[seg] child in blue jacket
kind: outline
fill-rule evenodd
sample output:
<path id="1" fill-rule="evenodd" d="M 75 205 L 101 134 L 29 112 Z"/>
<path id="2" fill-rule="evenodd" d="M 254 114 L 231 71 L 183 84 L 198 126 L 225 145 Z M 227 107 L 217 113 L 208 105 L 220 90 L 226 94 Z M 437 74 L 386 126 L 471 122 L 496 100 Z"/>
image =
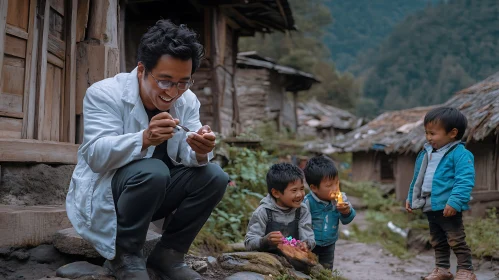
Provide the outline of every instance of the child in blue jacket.
<path id="1" fill-rule="evenodd" d="M 314 233 L 316 245 L 312 252 L 318 256 L 319 262 L 326 268 L 333 269 L 335 247 L 335 243 L 338 239 L 339 222 L 346 224 L 350 223 L 354 218 L 356 213 L 343 192 L 342 195 L 344 203 L 337 203 L 336 199 L 339 189 L 339 183 L 338 172 L 333 161 L 329 158 L 325 156 L 316 156 L 309 160 L 304 170 L 306 180 L 310 187 L 311 191 L 305 198 L 305 202 L 312 215 L 312 226 Z"/>
<path id="2" fill-rule="evenodd" d="M 427 143 L 416 159 L 414 175 L 409 191 L 406 203 L 406 210 L 411 213 L 413 209 L 422 209 L 426 215 L 429 223 L 431 243 L 435 251 L 436 267 L 424 280 L 450 279 L 473 280 L 477 279 L 473 271 L 471 251 L 465 240 L 465 234 L 461 212 L 469 209 L 468 204 L 475 181 L 474 158 L 472 153 L 460 142 L 467 127 L 467 118 L 455 108 L 441 107 L 432 110 L 425 115 L 424 124 Z M 452 248 L 457 258 L 458 263 L 456 277 L 449 271 L 450 265 L 450 248 Z"/>

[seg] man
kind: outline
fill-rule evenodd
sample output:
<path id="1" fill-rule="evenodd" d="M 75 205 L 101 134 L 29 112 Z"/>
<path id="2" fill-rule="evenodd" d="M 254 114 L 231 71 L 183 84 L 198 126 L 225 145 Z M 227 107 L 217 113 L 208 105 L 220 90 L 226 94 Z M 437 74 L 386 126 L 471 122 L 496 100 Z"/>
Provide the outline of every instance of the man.
<path id="1" fill-rule="evenodd" d="M 166 20 L 160 20 L 142 36 L 138 50 L 138 66 L 130 73 L 123 73 L 93 84 L 87 91 L 83 102 L 84 126 L 83 142 L 78 151 L 78 163 L 72 176 L 66 204 L 68 215 L 77 232 L 85 239 L 92 243 L 96 250 L 107 259 L 105 266 L 111 270 L 118 279 L 149 279 L 142 251 L 150 221 L 161 219 L 175 211 L 159 242 L 153 250 L 146 265 L 153 268 L 164 278 L 179 280 L 202 278 L 184 263 L 184 256 L 194 239 L 225 192 L 229 177 L 218 165 L 209 163 L 215 144 L 215 136 L 208 125 L 202 126 L 199 119 L 199 100 L 189 88 L 193 83 L 192 75 L 199 66 L 204 50 L 195 33 L 183 26 L 179 27 Z M 188 136 L 184 130 L 178 128 L 179 124 L 194 132 Z"/>

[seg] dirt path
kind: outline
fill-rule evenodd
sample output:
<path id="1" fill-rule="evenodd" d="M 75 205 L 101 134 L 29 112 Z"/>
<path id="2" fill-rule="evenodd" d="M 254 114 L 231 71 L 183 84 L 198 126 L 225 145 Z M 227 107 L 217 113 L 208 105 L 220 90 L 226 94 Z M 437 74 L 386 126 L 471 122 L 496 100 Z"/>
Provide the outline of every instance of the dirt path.
<path id="1" fill-rule="evenodd" d="M 402 260 L 392 255 L 380 245 L 359 243 L 344 240 L 340 240 L 336 243 L 335 268 L 341 272 L 343 277 L 353 280 L 380 280 L 421 279 L 421 276 L 425 276 L 434 268 L 434 259 L 433 252 L 426 252 L 409 260 Z M 496 273 L 499 273 L 499 261 L 492 262 L 488 261 L 473 260 L 478 280 L 489 280 L 494 279 Z M 369 226 L 365 218 L 365 213 L 360 210 L 351 225 L 345 226 L 341 225 L 341 229 L 349 229 L 352 224 L 357 224 L 360 230 L 365 229 Z M 451 261 L 451 272 L 455 273 L 457 260 L 452 252 Z"/>

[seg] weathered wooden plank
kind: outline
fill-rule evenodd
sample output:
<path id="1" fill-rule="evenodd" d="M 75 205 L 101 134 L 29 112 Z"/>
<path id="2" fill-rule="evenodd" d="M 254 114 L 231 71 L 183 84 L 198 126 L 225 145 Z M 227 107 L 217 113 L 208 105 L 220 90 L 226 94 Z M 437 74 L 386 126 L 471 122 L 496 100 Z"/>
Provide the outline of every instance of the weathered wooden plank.
<path id="1" fill-rule="evenodd" d="M 24 68 L 25 62 L 25 60 L 21 58 L 5 55 L 4 60 L 4 66 L 10 66 L 20 68 Z"/>
<path id="2" fill-rule="evenodd" d="M 3 92 L 5 93 L 0 93 L 0 111 L 16 113 L 21 113 L 22 111 L 22 95 L 7 93 Z"/>
<path id="3" fill-rule="evenodd" d="M 46 81 L 45 87 L 44 106 L 43 111 L 40 112 L 43 114 L 43 120 L 44 120 L 42 128 L 42 136 L 40 140 L 53 140 L 50 138 L 51 132 L 51 128 L 53 120 L 52 121 L 53 97 L 54 93 L 55 67 L 51 64 L 47 62 Z"/>
<path id="4" fill-rule="evenodd" d="M 77 152 L 79 145 L 65 143 L 46 141 L 40 141 L 28 139 L 11 140 L 9 139 L 0 139 L 0 159 L 4 162 L 35 162 L 42 163 L 65 164 L 77 164 Z"/>
<path id="5" fill-rule="evenodd" d="M 22 120 L 18 119 L 2 117 L 0 117 L 0 138 L 13 138 L 17 139 L 21 138 L 22 124 Z M 1 156 L 0 159 L 2 159 L 3 160 Z"/>
<path id="6" fill-rule="evenodd" d="M 117 0 L 102 0 L 100 1 L 91 1 L 90 14 L 89 22 L 87 30 L 88 38 L 97 40 L 103 44 L 114 48 L 118 48 L 117 31 L 117 5 Z"/>
<path id="7" fill-rule="evenodd" d="M 64 94 L 64 100 L 62 114 L 63 112 L 63 122 L 61 122 L 61 133 L 62 135 L 61 140 L 66 142 L 75 143 L 76 136 L 76 67 L 76 53 L 75 55 L 77 36 L 77 22 L 78 18 L 77 14 L 79 7 L 79 0 L 71 0 L 68 10 L 72 13 L 68 12 L 70 24 L 66 37 L 67 39 L 67 49 L 69 50 L 66 54 L 66 58 Z"/>
<path id="8" fill-rule="evenodd" d="M 119 25 L 117 35 L 118 33 L 119 45 L 119 71 L 122 72 L 126 72 L 126 56 L 125 45 L 126 47 L 125 38 L 125 29 L 126 5 L 126 1 L 121 1 L 119 5 L 119 14 L 118 23 Z"/>
<path id="9" fill-rule="evenodd" d="M 59 67 L 60 68 L 64 68 L 65 63 L 64 62 L 63 60 L 56 56 L 51 53 L 48 53 L 47 56 L 47 62 L 55 65 Z"/>
<path id="10" fill-rule="evenodd" d="M 51 34 L 49 34 L 48 43 L 48 51 L 49 51 L 53 54 L 59 58 L 63 60 L 65 59 L 65 49 L 66 49 L 64 41 L 61 40 Z"/>
<path id="11" fill-rule="evenodd" d="M 64 35 L 65 29 L 65 23 L 64 25 L 65 18 L 56 11 L 52 9 L 50 10 L 49 29 L 49 34 L 50 34 L 61 40 L 65 41 L 65 33 Z"/>
<path id="12" fill-rule="evenodd" d="M 28 33 L 24 30 L 21 28 L 8 24 L 7 23 L 6 29 L 6 33 L 26 40 L 28 39 Z"/>
<path id="13" fill-rule="evenodd" d="M 55 10 L 61 15 L 63 16 L 65 15 L 64 2 L 66 1 L 62 0 L 50 0 L 50 6 Z"/>
<path id="14" fill-rule="evenodd" d="M 31 0 L 10 0 L 8 5 L 7 22 L 8 24 L 27 30 L 28 25 L 29 7 L 29 1 Z"/>
<path id="15" fill-rule="evenodd" d="M 26 58 L 25 86 L 23 110 L 24 114 L 23 123 L 23 128 L 22 137 L 31 139 L 34 138 L 35 117 L 36 85 L 37 59 L 38 55 L 36 46 L 38 46 L 38 31 L 39 21 L 36 16 L 37 10 L 37 0 L 30 1 L 30 11 L 28 35 Z"/>
<path id="16" fill-rule="evenodd" d="M 0 116 L 2 116 L 12 118 L 23 119 L 23 113 L 16 112 L 12 112 L 0 111 Z"/>
<path id="17" fill-rule="evenodd" d="M 7 34 L 6 36 L 5 34 L 5 48 L 4 52 L 9 55 L 16 56 L 21 58 L 25 58 L 26 54 L 26 47 L 27 41 L 23 39 L 12 36 Z"/>
<path id="18" fill-rule="evenodd" d="M 77 18 L 76 29 L 77 27 L 76 36 L 76 42 L 81 42 L 81 41 L 85 40 L 85 35 L 88 21 L 89 9 L 90 0 L 78 0 L 77 14 Z M 124 32 L 123 35 L 124 37 Z"/>
<path id="19" fill-rule="evenodd" d="M 105 71 L 106 67 L 104 63 L 106 60 L 106 53 L 107 51 L 106 46 L 100 45 L 95 45 L 84 42 L 77 44 L 77 61 L 76 63 L 78 68 L 77 73 L 86 73 L 83 75 L 76 75 L 76 114 L 82 114 L 83 99 L 87 89 L 93 83 L 103 79 L 105 76 Z"/>
<path id="20" fill-rule="evenodd" d="M 25 70 L 23 64 L 23 67 L 19 67 L 7 65 L 4 65 L 2 74 L 3 86 L 2 92 L 6 92 L 8 93 L 20 95 L 21 99 L 24 91 L 24 74 Z M 24 59 L 23 60 L 24 63 Z"/>
<path id="21" fill-rule="evenodd" d="M 9 2 L 8 0 L 0 0 L 0 76 L 1 78 L 2 76 L 4 53 L 6 40 L 5 28 L 6 29 L 7 14 Z M 0 78 L 0 92 L 2 92 L 2 79 Z"/>
<path id="22" fill-rule="evenodd" d="M 39 48 L 40 52 L 39 59 L 39 69 L 37 78 L 38 82 L 39 89 L 39 93 L 37 97 L 38 108 L 36 112 L 35 119 L 37 118 L 38 124 L 37 122 L 36 131 L 37 139 L 42 139 L 42 136 L 45 125 L 44 115 L 45 109 L 45 94 L 47 78 L 47 61 L 48 45 L 49 23 L 49 13 L 50 7 L 49 3 L 42 1 L 43 3 L 44 18 L 43 23 L 41 27 L 42 30 L 39 42 L 40 47 Z"/>
<path id="23" fill-rule="evenodd" d="M 60 121 L 63 114 L 63 109 L 61 106 L 61 102 L 63 102 L 61 92 L 64 87 L 62 86 L 63 80 L 63 73 L 62 69 L 58 67 L 54 67 L 53 71 L 53 85 L 52 83 L 53 89 L 51 102 L 51 109 L 49 112 L 51 115 L 50 120 L 51 118 L 50 133 L 50 140 L 55 141 L 60 141 L 59 137 L 60 135 Z"/>

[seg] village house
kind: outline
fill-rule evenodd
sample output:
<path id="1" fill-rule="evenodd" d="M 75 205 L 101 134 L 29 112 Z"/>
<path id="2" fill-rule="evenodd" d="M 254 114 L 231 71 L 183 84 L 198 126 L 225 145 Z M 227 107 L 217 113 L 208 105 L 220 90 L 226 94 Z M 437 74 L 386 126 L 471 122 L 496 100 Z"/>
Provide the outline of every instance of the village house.
<path id="1" fill-rule="evenodd" d="M 346 134 L 336 137 L 333 142 L 336 147 L 336 151 L 352 153 L 352 181 L 372 181 L 382 184 L 387 189 L 400 188 L 411 183 L 416 156 L 416 152 L 402 154 L 396 154 L 392 152 L 392 146 L 416 126 L 422 126 L 423 116 L 433 107 L 420 107 L 416 108 L 384 113 L 365 125 Z M 402 200 L 405 198 L 402 192 L 396 192 L 397 199 Z"/>
<path id="2" fill-rule="evenodd" d="M 352 173 L 354 181 L 374 181 L 382 183 L 393 183 L 395 187 L 396 198 L 401 201 L 405 201 L 413 175 L 415 159 L 426 141 L 423 124 L 423 118 L 427 111 L 437 106 L 431 106 L 384 113 L 364 126 L 346 135 L 335 139 L 342 152 L 351 152 L 353 159 Z M 466 147 L 474 154 L 475 162 L 475 185 L 472 195 L 472 212 L 476 215 L 482 215 L 486 209 L 499 206 L 499 136 L 498 132 L 499 124 L 499 72 L 486 79 L 457 93 L 441 106 L 447 106 L 459 109 L 468 118 L 468 126 L 463 139 L 466 143 Z"/>
<path id="3" fill-rule="evenodd" d="M 298 110 L 297 106 L 298 92 L 309 90 L 314 83 L 319 83 L 319 80 L 309 73 L 303 72 L 291 67 L 280 65 L 270 58 L 261 56 L 255 51 L 239 53 L 237 57 L 236 88 L 239 111 L 239 120 L 244 129 L 248 129 L 262 123 L 273 122 L 278 131 L 282 131 L 297 132 L 298 128 L 299 118 L 297 114 Z M 288 93 L 292 93 L 292 98 L 288 98 Z"/>
<path id="4" fill-rule="evenodd" d="M 197 95 L 201 103 L 201 121 L 224 135 L 231 135 L 240 131 L 239 111 L 235 84 L 236 62 L 238 39 L 243 36 L 253 36 L 256 32 L 265 33 L 280 31 L 294 30 L 294 22 L 288 0 L 247 1 L 241 0 L 0 0 L 0 204 L 17 205 L 30 205 L 63 204 L 72 169 L 77 160 L 77 150 L 82 138 L 82 101 L 87 88 L 93 83 L 121 72 L 130 71 L 136 64 L 136 49 L 141 35 L 159 19 L 168 19 L 177 24 L 185 24 L 199 33 L 201 43 L 205 46 L 206 58 L 194 77 L 195 83 L 192 89 Z M 11 208 L 0 208 L 0 219 L 13 222 L 6 228 L 0 226 L 1 245 L 36 245 L 43 241 L 57 228 L 68 225 L 52 215 L 37 219 L 40 223 L 20 223 L 22 219 L 14 215 Z M 64 206 L 47 211 L 57 212 L 65 218 Z M 44 217 L 40 207 L 32 213 Z M 61 164 L 52 166 L 38 165 L 32 163 Z"/>

